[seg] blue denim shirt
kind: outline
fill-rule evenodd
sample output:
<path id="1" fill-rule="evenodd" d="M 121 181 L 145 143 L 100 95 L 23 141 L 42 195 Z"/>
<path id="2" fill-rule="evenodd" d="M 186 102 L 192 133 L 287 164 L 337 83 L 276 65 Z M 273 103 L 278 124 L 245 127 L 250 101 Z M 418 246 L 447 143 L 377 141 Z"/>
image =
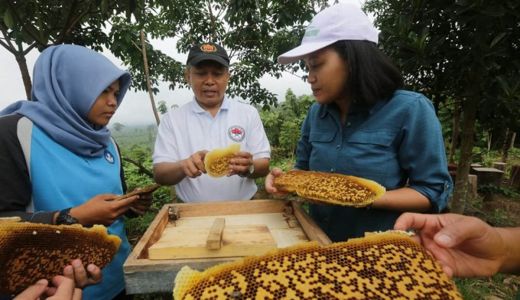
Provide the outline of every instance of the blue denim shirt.
<path id="1" fill-rule="evenodd" d="M 440 125 L 431 102 L 422 94 L 398 89 L 390 100 L 380 101 L 372 106 L 354 105 L 350 108 L 345 124 L 341 124 L 337 106 L 313 104 L 302 126 L 302 133 L 297 149 L 297 161 L 295 167 L 299 169 L 339 173 L 357 176 L 373 180 L 381 184 L 388 190 L 398 189 L 406 185 L 427 197 L 431 203 L 433 212 L 438 212 L 445 208 L 452 188 L 452 182 L 448 172 L 444 144 Z M 374 209 L 345 207 L 313 204 L 309 207 L 311 215 L 322 229 L 326 232 L 333 241 L 342 241 L 352 237 L 362 237 L 365 231 L 374 231 L 391 229 L 400 212 Z"/>

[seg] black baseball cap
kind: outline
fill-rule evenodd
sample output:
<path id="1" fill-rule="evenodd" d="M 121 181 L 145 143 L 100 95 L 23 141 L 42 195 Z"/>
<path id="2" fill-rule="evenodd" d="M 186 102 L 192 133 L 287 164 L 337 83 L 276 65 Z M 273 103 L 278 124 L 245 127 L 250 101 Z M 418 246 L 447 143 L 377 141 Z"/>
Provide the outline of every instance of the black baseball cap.
<path id="1" fill-rule="evenodd" d="M 208 60 L 215 61 L 221 64 L 226 67 L 229 67 L 229 58 L 227 53 L 225 49 L 219 45 L 211 42 L 207 42 L 193 46 L 190 50 L 188 55 L 187 64 L 193 66 L 199 64 L 200 62 Z"/>

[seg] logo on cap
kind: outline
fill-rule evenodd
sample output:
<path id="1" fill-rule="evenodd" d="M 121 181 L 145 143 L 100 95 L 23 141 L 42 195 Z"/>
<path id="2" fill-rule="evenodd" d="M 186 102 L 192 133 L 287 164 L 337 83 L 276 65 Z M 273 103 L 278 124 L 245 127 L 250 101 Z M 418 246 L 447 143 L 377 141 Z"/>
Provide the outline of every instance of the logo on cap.
<path id="1" fill-rule="evenodd" d="M 217 52 L 217 47 L 215 45 L 211 44 L 202 44 L 200 47 L 201 51 L 205 52 L 206 53 L 210 53 Z"/>
<path id="2" fill-rule="evenodd" d="M 309 26 L 306 30 L 305 34 L 303 35 L 306 37 L 313 37 L 318 35 L 320 30 L 319 28 L 313 26 Z"/>

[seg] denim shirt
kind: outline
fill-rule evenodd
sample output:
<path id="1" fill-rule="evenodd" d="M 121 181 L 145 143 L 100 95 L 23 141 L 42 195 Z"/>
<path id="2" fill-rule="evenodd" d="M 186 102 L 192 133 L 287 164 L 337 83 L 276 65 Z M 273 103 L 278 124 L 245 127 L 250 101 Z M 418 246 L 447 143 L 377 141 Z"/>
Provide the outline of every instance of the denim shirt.
<path id="1" fill-rule="evenodd" d="M 384 186 L 388 191 L 407 186 L 419 192 L 429 199 L 433 212 L 439 212 L 446 207 L 452 187 L 452 182 L 448 172 L 444 144 L 440 125 L 431 102 L 422 94 L 398 89 L 389 100 L 380 101 L 371 106 L 356 104 L 350 108 L 345 124 L 341 124 L 339 112 L 336 106 L 315 104 L 311 107 L 302 127 L 301 139 L 298 143 L 296 168 L 300 169 L 353 175 L 373 180 Z M 363 236 L 365 231 L 390 230 L 401 212 L 373 209 L 320 205 L 311 205 L 310 210 L 312 216 L 333 241 L 341 241 L 351 237 Z"/>

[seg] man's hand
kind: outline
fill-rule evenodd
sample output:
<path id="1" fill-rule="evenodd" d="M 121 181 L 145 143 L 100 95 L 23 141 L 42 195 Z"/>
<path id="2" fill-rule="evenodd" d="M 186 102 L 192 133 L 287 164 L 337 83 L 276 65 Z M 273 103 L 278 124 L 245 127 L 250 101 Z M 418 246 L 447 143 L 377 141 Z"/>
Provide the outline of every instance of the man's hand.
<path id="1" fill-rule="evenodd" d="M 193 154 L 189 157 L 181 161 L 181 167 L 186 177 L 195 178 L 201 175 L 206 172 L 204 164 L 204 160 L 205 156 L 208 151 L 204 150 L 202 150 Z"/>
<path id="2" fill-rule="evenodd" d="M 250 168 L 253 164 L 254 163 L 252 154 L 248 152 L 244 152 L 242 151 L 235 154 L 235 155 L 230 161 L 230 166 L 229 164 L 230 171 L 228 175 L 228 176 L 237 175 L 247 176 L 249 173 Z"/>
<path id="3" fill-rule="evenodd" d="M 507 242 L 502 237 L 499 229 L 492 227 L 478 218 L 454 214 L 431 215 L 411 213 L 405 213 L 399 217 L 395 224 L 394 229 L 399 230 L 413 229 L 418 231 L 417 236 L 422 245 L 440 262 L 445 273 L 449 276 L 467 277 L 478 276 L 490 276 L 498 272 L 506 259 L 508 254 Z"/>

